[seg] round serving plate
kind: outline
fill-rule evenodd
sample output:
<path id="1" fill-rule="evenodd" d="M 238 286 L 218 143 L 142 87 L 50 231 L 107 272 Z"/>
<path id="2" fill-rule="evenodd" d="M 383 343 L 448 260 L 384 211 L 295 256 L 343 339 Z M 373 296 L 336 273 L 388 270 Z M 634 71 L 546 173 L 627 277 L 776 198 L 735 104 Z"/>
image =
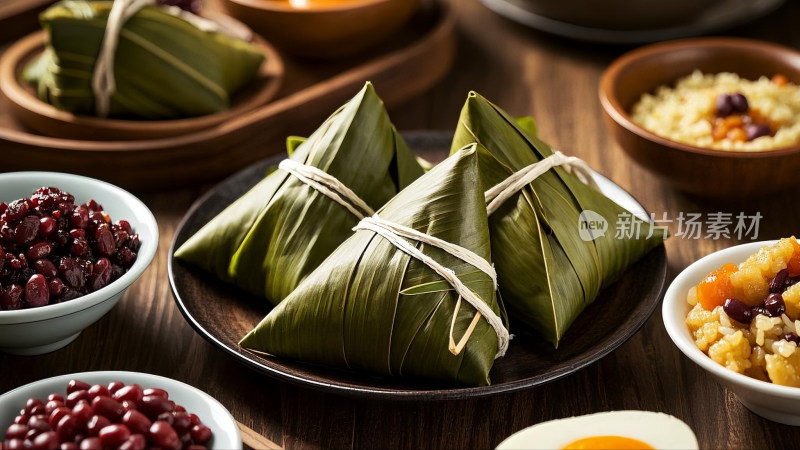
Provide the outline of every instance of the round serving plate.
<path id="1" fill-rule="evenodd" d="M 771 12 L 785 2 L 785 0 L 718 0 L 711 6 L 680 24 L 636 29 L 616 29 L 584 26 L 555 19 L 536 13 L 526 0 L 480 0 L 484 5 L 500 15 L 519 23 L 548 33 L 573 39 L 612 44 L 641 44 L 713 33 L 752 21 Z"/>
<path id="2" fill-rule="evenodd" d="M 34 88 L 22 79 L 23 69 L 44 51 L 46 36 L 45 31 L 39 31 L 26 36 L 10 46 L 0 59 L 0 90 L 8 99 L 11 112 L 21 123 L 35 132 L 43 135 L 67 139 L 92 140 L 139 140 L 163 138 L 182 135 L 206 129 L 240 116 L 265 104 L 277 94 L 284 74 L 284 63 L 275 48 L 261 38 L 255 38 L 254 44 L 264 54 L 265 59 L 255 79 L 247 86 L 232 97 L 230 108 L 217 113 L 183 119 L 163 120 L 134 120 L 108 119 L 74 114 L 57 108 L 39 99 Z"/>
<path id="3" fill-rule="evenodd" d="M 170 251 L 168 275 L 177 305 L 191 326 L 203 337 L 245 365 L 274 378 L 319 390 L 358 397 L 405 400 L 435 400 L 479 397 L 534 387 L 575 372 L 602 358 L 632 337 L 651 315 L 659 302 L 664 284 L 667 266 L 665 247 L 661 245 L 629 269 L 619 281 L 605 290 L 575 321 L 556 350 L 550 344 L 512 329 L 516 335 L 506 356 L 496 361 L 490 373 L 493 385 L 481 387 L 464 387 L 403 379 L 374 377 L 277 358 L 251 352 L 240 347 L 237 342 L 269 312 L 267 302 L 219 281 L 173 257 L 174 251 L 199 229 L 263 178 L 268 168 L 276 165 L 286 156 L 278 155 L 259 162 L 226 179 L 194 203 L 177 229 Z M 452 135 L 438 132 L 404 133 L 408 143 L 415 152 L 431 161 L 439 162 L 447 155 Z M 596 180 L 606 195 L 639 216 L 646 216 L 645 210 L 631 195 L 603 176 L 596 174 Z"/>

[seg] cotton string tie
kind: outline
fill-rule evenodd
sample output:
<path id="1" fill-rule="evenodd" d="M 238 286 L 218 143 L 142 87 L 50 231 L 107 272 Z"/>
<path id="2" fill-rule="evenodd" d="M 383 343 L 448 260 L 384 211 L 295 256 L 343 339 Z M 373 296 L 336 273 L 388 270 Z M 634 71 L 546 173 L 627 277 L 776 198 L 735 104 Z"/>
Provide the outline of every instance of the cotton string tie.
<path id="1" fill-rule="evenodd" d="M 510 338 L 508 331 L 503 324 L 501 318 L 493 311 L 489 305 L 459 279 L 453 270 L 445 267 L 418 249 L 406 239 L 410 239 L 428 245 L 436 247 L 473 266 L 491 277 L 495 291 L 497 287 L 497 277 L 493 266 L 483 258 L 468 249 L 401 225 L 380 218 L 375 215 L 362 220 L 353 230 L 367 230 L 372 231 L 384 238 L 400 250 L 423 263 L 447 281 L 456 291 L 459 295 L 451 322 L 449 338 L 449 349 L 452 354 L 458 355 L 463 349 L 482 316 L 496 333 L 498 338 L 498 348 L 495 358 L 502 357 L 506 352 Z M 461 340 L 456 344 L 453 333 L 462 298 L 476 309 L 476 314 Z"/>
<path id="2" fill-rule="evenodd" d="M 334 177 L 318 168 L 300 163 L 290 159 L 285 159 L 279 164 L 279 168 L 287 172 L 309 186 L 343 206 L 360 220 L 376 213 L 367 204 L 350 189 Z"/>
<path id="3" fill-rule="evenodd" d="M 109 14 L 99 54 L 94 68 L 92 80 L 92 88 L 96 104 L 96 112 L 99 117 L 108 117 L 111 97 L 116 90 L 116 85 L 114 73 L 114 60 L 120 34 L 125 23 L 145 6 L 155 4 L 155 0 L 115 0 Z"/>
<path id="4" fill-rule="evenodd" d="M 585 184 L 599 190 L 598 186 L 593 178 L 591 169 L 586 162 L 577 157 L 567 156 L 556 150 L 553 154 L 512 174 L 502 182 L 485 192 L 488 216 L 493 213 L 508 199 L 543 174 L 555 167 L 560 166 Z"/>

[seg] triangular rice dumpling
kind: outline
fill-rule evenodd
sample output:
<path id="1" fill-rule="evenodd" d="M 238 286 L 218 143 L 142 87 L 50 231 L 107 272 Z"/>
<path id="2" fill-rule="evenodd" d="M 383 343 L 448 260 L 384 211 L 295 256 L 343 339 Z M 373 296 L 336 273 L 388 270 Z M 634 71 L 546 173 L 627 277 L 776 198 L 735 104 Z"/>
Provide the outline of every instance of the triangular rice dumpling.
<path id="1" fill-rule="evenodd" d="M 498 350 L 498 332 L 466 302 L 461 302 L 452 285 L 421 261 L 400 250 L 381 235 L 361 229 L 348 239 L 240 342 L 243 347 L 282 357 L 385 376 L 401 376 L 476 385 L 489 385 L 489 373 Z M 401 192 L 376 214 L 381 219 L 405 226 L 467 249 L 486 261 L 491 261 L 485 203 L 478 172 L 476 151 L 473 145 L 457 152 Z M 405 239 L 442 266 L 452 270 L 462 283 L 490 307 L 495 319 L 501 314 L 491 276 L 472 265 L 436 247 Z M 455 342 L 468 335 L 465 346 L 459 351 L 451 351 L 451 324 Z M 474 329 L 466 332 L 474 321 Z"/>
<path id="2" fill-rule="evenodd" d="M 546 172 L 508 199 L 489 217 L 493 257 L 496 265 L 501 294 L 512 318 L 525 324 L 556 346 L 572 322 L 597 296 L 600 290 L 617 280 L 628 267 L 661 243 L 665 237 L 663 229 L 642 221 L 559 166 Z M 480 143 L 484 148 L 479 154 L 482 182 L 486 191 L 514 173 L 553 154 L 549 146 L 527 131 L 505 112 L 476 93 L 470 93 L 462 112 L 452 146 L 453 151 L 472 142 Z M 581 238 L 580 227 L 585 226 L 592 213 L 582 215 L 582 211 L 592 211 L 600 215 L 609 225 L 609 232 L 592 240 Z M 614 226 L 620 219 L 630 221 L 630 229 L 639 233 L 614 233 Z"/>
<path id="3" fill-rule="evenodd" d="M 284 298 L 343 241 L 353 233 L 352 229 L 361 219 L 346 208 L 284 170 L 276 170 L 214 218 L 179 248 L 175 256 L 276 304 Z M 371 84 L 367 83 L 359 93 L 330 117 L 305 141 L 294 139 L 290 141 L 291 160 L 317 168 L 336 178 L 375 211 L 424 172 L 391 123 L 383 104 Z"/>
<path id="4" fill-rule="evenodd" d="M 210 114 L 230 108 L 231 95 L 255 78 L 264 60 L 264 54 L 253 45 L 220 32 L 202 30 L 182 17 L 161 6 L 146 6 L 124 23 L 114 55 L 113 66 L 116 89 L 110 100 L 108 117 L 150 119 L 174 119 Z M 24 78 L 36 86 L 40 99 L 60 109 L 79 114 L 98 115 L 92 81 L 113 1 L 68 0 L 54 4 L 39 16 L 47 35 L 46 51 L 25 70 Z"/>

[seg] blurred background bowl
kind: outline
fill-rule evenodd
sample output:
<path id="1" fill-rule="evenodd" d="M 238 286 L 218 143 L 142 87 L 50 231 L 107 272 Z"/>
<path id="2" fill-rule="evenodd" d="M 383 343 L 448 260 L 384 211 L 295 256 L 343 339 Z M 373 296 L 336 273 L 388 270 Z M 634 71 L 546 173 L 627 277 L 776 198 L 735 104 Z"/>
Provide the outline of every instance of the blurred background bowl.
<path id="1" fill-rule="evenodd" d="M 133 266 L 121 277 L 99 290 L 66 302 L 41 307 L 0 312 L 0 352 L 23 355 L 34 355 L 52 352 L 65 346 L 77 338 L 81 331 L 99 319 L 115 306 L 129 286 L 141 276 L 155 256 L 159 235 L 156 221 L 151 212 L 138 198 L 120 188 L 102 181 L 77 175 L 49 172 L 14 172 L 0 174 L 0 203 L 28 197 L 37 189 L 43 186 L 56 187 L 73 195 L 77 204 L 93 199 L 102 205 L 112 220 L 127 220 L 140 238 L 141 245 Z"/>
<path id="2" fill-rule="evenodd" d="M 662 318 L 669 336 L 681 352 L 731 391 L 742 404 L 753 412 L 767 419 L 794 426 L 800 426 L 800 388 L 778 385 L 755 379 L 728 369 L 714 361 L 698 348 L 685 322 L 686 317 L 691 307 L 685 299 L 690 288 L 699 284 L 709 272 L 727 263 L 740 263 L 766 245 L 772 245 L 777 241 L 762 241 L 749 243 L 732 247 L 707 255 L 689 266 L 677 276 L 666 291 L 662 307 Z"/>
<path id="3" fill-rule="evenodd" d="M 653 93 L 658 86 L 673 85 L 676 80 L 697 70 L 707 73 L 734 72 L 747 79 L 754 80 L 762 76 L 785 75 L 790 82 L 800 85 L 800 53 L 790 48 L 760 41 L 734 38 L 696 38 L 654 44 L 631 51 L 614 61 L 605 71 L 600 81 L 599 94 L 607 126 L 618 144 L 634 161 L 679 190 L 704 197 L 752 197 L 775 192 L 800 183 L 800 145 L 759 152 L 735 152 L 697 147 L 673 141 L 655 134 L 634 123 L 629 112 L 644 93 Z"/>
<path id="4" fill-rule="evenodd" d="M 525 6 L 527 10 L 545 17 L 563 22 L 586 27 L 625 30 L 660 28 L 679 25 L 691 21 L 695 16 L 720 0 L 567 0 L 560 1 L 548 0 L 515 0 L 520 4 Z"/>
<path id="5" fill-rule="evenodd" d="M 311 6 L 306 8 L 295 7 L 287 0 L 223 0 L 223 6 L 230 15 L 245 23 L 270 42 L 289 53 L 306 57 L 325 59 L 338 58 L 355 54 L 379 43 L 400 29 L 419 6 L 420 0 L 345 0 L 337 1 L 327 0 L 315 5 L 315 0 L 309 0 Z"/>
<path id="6" fill-rule="evenodd" d="M 204 392 L 189 385 L 172 379 L 140 372 L 112 371 L 97 371 L 62 375 L 37 381 L 10 391 L 0 396 L 0 428 L 5 429 L 25 405 L 28 398 L 44 399 L 51 393 L 58 393 L 66 398 L 66 388 L 69 380 L 81 380 L 91 385 L 100 384 L 107 386 L 111 381 L 120 381 L 126 385 L 139 384 L 145 389 L 152 388 L 159 388 L 167 391 L 171 400 L 185 407 L 188 413 L 197 414 L 201 421 L 212 430 L 213 438 L 208 448 L 212 450 L 242 450 L 242 442 L 236 422 L 226 408 L 215 399 Z"/>

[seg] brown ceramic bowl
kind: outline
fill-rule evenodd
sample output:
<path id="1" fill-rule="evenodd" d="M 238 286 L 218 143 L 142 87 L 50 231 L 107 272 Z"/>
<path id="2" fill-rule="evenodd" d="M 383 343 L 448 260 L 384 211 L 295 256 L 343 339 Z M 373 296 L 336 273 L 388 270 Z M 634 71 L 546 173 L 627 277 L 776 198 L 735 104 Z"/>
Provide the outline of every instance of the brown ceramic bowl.
<path id="1" fill-rule="evenodd" d="M 300 56 L 323 59 L 329 59 L 352 55 L 381 42 L 399 29 L 412 15 L 419 5 L 420 0 L 343 0 L 306 8 L 292 7 L 287 0 L 223 0 L 223 5 L 229 14 L 248 25 L 265 38 L 287 52 Z"/>
<path id="2" fill-rule="evenodd" d="M 636 162 L 682 191 L 707 197 L 752 197 L 774 192 L 800 183 L 800 145 L 762 152 L 733 152 L 697 147 L 673 141 L 655 134 L 634 123 L 629 112 L 642 94 L 654 92 L 660 85 L 673 85 L 676 80 L 697 70 L 707 73 L 732 72 L 750 80 L 781 73 L 795 84 L 800 84 L 800 53 L 789 48 L 761 41 L 732 38 L 696 38 L 658 43 L 633 50 L 614 61 L 605 71 L 600 81 L 599 94 L 606 122 L 617 143 Z"/>

